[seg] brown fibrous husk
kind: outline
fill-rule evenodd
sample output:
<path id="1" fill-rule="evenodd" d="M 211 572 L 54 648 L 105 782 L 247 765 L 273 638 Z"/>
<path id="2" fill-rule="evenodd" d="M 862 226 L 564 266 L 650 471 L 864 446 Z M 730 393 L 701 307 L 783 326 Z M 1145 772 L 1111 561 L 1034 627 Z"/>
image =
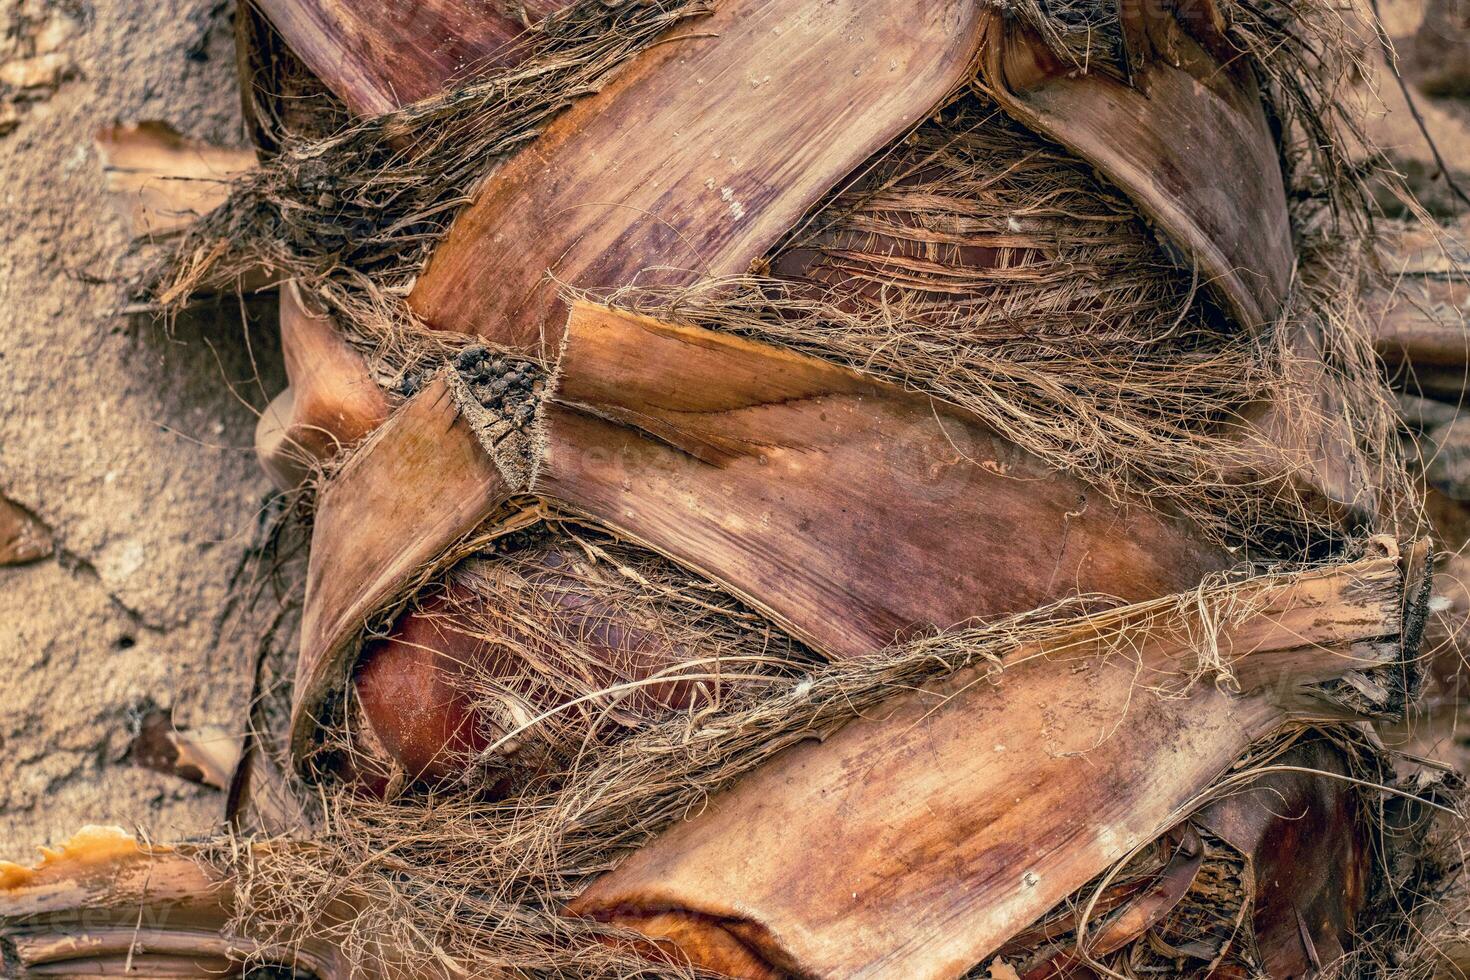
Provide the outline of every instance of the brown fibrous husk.
<path id="1" fill-rule="evenodd" d="M 1352 66 L 1337 13 L 1307 0 L 1227 0 L 1228 35 L 1256 70 L 1282 137 L 1300 265 L 1284 314 L 1268 331 L 1244 337 L 1214 307 L 1193 275 L 1174 266 L 1130 203 L 1063 150 L 1003 120 L 980 94 L 967 95 L 859 181 L 837 193 L 780 248 L 800 247 L 831 226 L 863 227 L 886 207 L 920 215 L 903 233 L 946 245 L 1006 238 L 1011 259 L 960 284 L 958 301 L 935 302 L 932 282 L 880 282 L 856 304 L 850 291 L 817 292 L 765 274 L 657 291 L 623 289 L 601 297 L 615 304 L 764 340 L 927 393 L 972 411 L 1023 447 L 1119 496 L 1138 496 L 1189 516 L 1258 571 L 1352 553 L 1356 532 L 1328 526 L 1299 500 L 1225 477 L 1239 451 L 1218 427 L 1241 404 L 1282 390 L 1292 327 L 1303 321 L 1322 334 L 1329 377 L 1382 501 L 1378 528 L 1408 538 L 1421 524 L 1366 331 L 1361 297 L 1378 279 L 1364 179 L 1339 148 L 1357 138 L 1335 95 Z M 1044 641 L 1080 614 L 1106 615 L 1106 597 L 1085 597 L 994 623 L 968 625 L 840 664 L 816 665 L 714 586 L 631 546 L 566 527 L 631 583 L 599 595 L 652 609 L 672 648 L 715 649 L 742 668 L 723 672 L 717 700 L 639 727 L 598 724 L 593 713 L 557 712 L 513 734 L 542 742 L 549 765 L 502 801 L 487 800 L 479 768 L 461 786 L 387 802 L 324 788 L 324 816 L 315 840 L 237 869 L 243 929 L 286 942 L 323 927 L 327 902 L 346 891 L 371 896 L 364 913 L 333 936 L 365 962 L 388 948 L 432 971 L 463 963 L 516 975 L 690 975 L 688 968 L 646 960 L 628 937 L 557 912 L 588 881 L 739 777 L 793 744 L 832 730 L 896 692 L 972 664 L 995 667 L 1022 641 Z M 318 141 L 292 142 L 179 244 L 145 285 L 150 299 L 167 312 L 201 289 L 227 288 L 260 264 L 305 281 L 333 308 L 388 382 L 443 360 L 465 341 L 429 334 L 401 301 L 435 243 L 493 162 L 523 145 L 560 106 L 597 85 L 670 26 L 705 9 L 704 2 L 608 4 L 587 0 L 542 24 L 521 67 Z M 1426 960 L 1412 940 L 1419 909 L 1433 901 L 1446 851 L 1418 831 L 1394 835 L 1378 792 L 1364 788 L 1365 817 L 1380 839 L 1383 878 L 1420 891 L 1401 907 L 1383 904 L 1343 976 L 1387 976 Z M 1112 3 L 1009 3 L 1078 66 L 1115 71 L 1119 57 Z M 590 705 L 615 695 L 573 676 L 553 696 Z M 1366 783 L 1391 782 L 1378 749 L 1352 743 Z M 503 622 L 483 621 L 486 638 L 535 647 Z M 1197 599 L 1229 607 L 1233 584 L 1207 582 Z M 945 165 L 942 187 L 910 167 L 913 156 Z M 481 684 L 480 696 L 503 695 L 500 677 Z M 477 560 L 514 561 L 514 554 L 485 552 Z M 1207 679 L 1184 677 L 1164 697 Z M 672 668 L 708 672 L 705 660 Z"/>

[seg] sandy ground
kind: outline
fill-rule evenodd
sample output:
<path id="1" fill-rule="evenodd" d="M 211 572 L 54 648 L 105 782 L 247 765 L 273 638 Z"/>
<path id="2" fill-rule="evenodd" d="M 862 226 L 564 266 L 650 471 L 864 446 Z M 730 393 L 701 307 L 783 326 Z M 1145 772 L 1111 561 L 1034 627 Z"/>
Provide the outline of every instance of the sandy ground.
<path id="1" fill-rule="evenodd" d="M 249 450 L 256 409 L 284 384 L 267 340 L 247 346 L 238 316 L 228 309 L 180 326 L 173 335 L 111 315 L 120 294 L 107 280 L 123 269 L 129 236 L 120 209 L 103 191 L 92 134 L 110 121 L 164 120 L 191 137 L 232 145 L 240 138 L 228 1 L 191 0 L 0 0 L 0 458 L 0 492 L 40 517 L 55 540 L 55 556 L 27 566 L 0 569 L 0 679 L 12 694 L 0 703 L 0 855 L 15 858 L 88 822 L 121 823 L 160 837 L 203 833 L 216 824 L 223 796 L 125 763 L 130 718 L 151 704 L 173 709 L 177 722 L 241 727 L 250 684 L 250 630 L 228 615 L 232 583 L 267 488 Z M 1424 104 L 1449 158 L 1470 167 L 1470 114 L 1452 100 Z M 1392 110 L 1377 126 L 1379 137 L 1413 161 L 1429 157 L 1393 86 L 1381 85 L 1383 100 Z M 1386 7 L 1392 33 L 1407 37 L 1418 23 L 1418 0 L 1397 0 Z"/>
<path id="2" fill-rule="evenodd" d="M 129 235 L 121 210 L 103 192 L 93 138 L 98 126 L 117 120 L 163 119 L 193 137 L 230 144 L 241 140 L 231 29 L 232 4 L 207 0 L 0 0 L 0 130 L 0 213 L 0 492 L 40 517 L 55 538 L 56 556 L 28 566 L 0 569 L 0 681 L 10 693 L 0 704 L 0 857 L 13 857 L 93 821 L 137 825 L 156 835 L 203 832 L 219 818 L 222 795 L 118 762 L 127 744 L 129 715 L 150 702 L 173 709 L 180 722 L 240 726 L 249 689 L 249 636 L 225 622 L 230 580 L 253 533 L 256 512 L 266 488 L 249 449 L 262 390 L 280 390 L 279 368 L 267 365 L 258 384 L 237 316 L 215 314 L 179 327 L 174 336 L 109 314 L 120 301 L 117 287 L 96 281 L 117 275 Z"/>

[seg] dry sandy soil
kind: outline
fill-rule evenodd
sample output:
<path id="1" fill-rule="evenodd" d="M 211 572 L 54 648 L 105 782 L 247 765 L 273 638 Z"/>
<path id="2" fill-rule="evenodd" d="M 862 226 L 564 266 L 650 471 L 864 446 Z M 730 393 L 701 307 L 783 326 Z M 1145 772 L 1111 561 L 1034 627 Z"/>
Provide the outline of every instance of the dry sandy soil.
<path id="1" fill-rule="evenodd" d="M 198 833 L 219 819 L 221 795 L 119 762 L 128 742 L 130 717 L 149 703 L 174 708 L 177 721 L 241 726 L 249 688 L 249 636 L 226 615 L 231 579 L 254 532 L 256 513 L 267 487 L 252 459 L 253 408 L 283 385 L 276 365 L 252 366 L 238 315 L 229 310 L 180 324 L 173 334 L 114 315 L 121 293 L 111 280 L 125 268 L 129 233 L 120 208 L 104 194 L 93 136 L 99 126 L 117 120 L 160 119 L 195 137 L 228 144 L 241 140 L 231 29 L 232 3 L 191 0 L 0 0 L 0 131 L 0 230 L 0 493 L 38 515 L 55 538 L 55 557 L 19 568 L 0 568 L 0 680 L 10 692 L 0 707 L 0 856 L 12 857 L 94 821 L 140 826 L 155 834 Z"/>
<path id="2" fill-rule="evenodd" d="M 0 679 L 11 693 L 0 702 L 0 857 L 15 857 L 90 822 L 121 823 L 160 837 L 205 832 L 221 815 L 222 795 L 132 766 L 123 759 L 131 719 L 152 704 L 172 709 L 179 724 L 243 725 L 252 653 L 250 626 L 230 613 L 231 582 L 252 539 L 266 487 L 249 450 L 255 411 L 284 384 L 265 330 L 248 345 L 236 310 L 210 312 L 169 332 L 113 315 L 121 296 L 113 280 L 127 267 L 128 233 L 120 208 L 104 193 L 93 134 L 111 121 L 164 120 L 191 137 L 230 145 L 240 140 L 230 21 L 233 4 L 208 0 L 0 0 L 0 409 L 0 492 L 40 517 L 55 540 L 54 556 L 20 568 L 0 568 Z M 1442 101 L 1426 110 L 1450 158 L 1470 164 L 1470 134 L 1462 106 Z M 1427 159 L 1421 139 L 1389 86 L 1384 100 L 1397 109 L 1378 125 L 1383 138 L 1411 159 Z M 1393 34 L 1407 36 L 1418 22 L 1417 2 L 1405 0 L 1387 7 Z"/>

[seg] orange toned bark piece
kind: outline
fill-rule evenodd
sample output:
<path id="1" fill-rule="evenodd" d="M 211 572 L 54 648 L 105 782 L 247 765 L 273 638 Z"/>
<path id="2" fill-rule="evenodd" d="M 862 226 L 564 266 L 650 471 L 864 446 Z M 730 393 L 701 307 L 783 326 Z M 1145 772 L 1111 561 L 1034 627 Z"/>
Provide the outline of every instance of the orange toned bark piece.
<path id="1" fill-rule="evenodd" d="M 897 697 L 825 739 L 788 750 L 711 800 L 706 809 L 634 853 L 570 904 L 569 912 L 639 929 L 647 918 L 684 918 L 693 940 L 682 940 L 686 953 L 720 949 L 737 935 L 770 967 L 801 976 L 949 977 L 961 974 L 1106 868 L 1165 831 L 1255 741 L 1288 724 L 1352 714 L 1307 694 L 1306 685 L 1398 665 L 1402 583 L 1397 555 L 1325 570 L 1256 580 L 1241 587 L 1128 607 L 1082 620 L 1050 644 L 1021 643 L 996 682 L 982 670 L 966 670 Z M 1204 636 L 1212 637 L 1241 688 L 1237 696 L 1204 679 L 1180 695 L 1184 677 L 1199 668 Z M 1395 708 L 1391 695 L 1369 703 L 1369 711 Z M 1173 687 L 1176 696 L 1162 697 L 1149 686 Z"/>
<path id="2" fill-rule="evenodd" d="M 96 139 L 108 190 L 125 202 L 130 214 L 134 236 L 165 235 L 179 231 L 226 200 L 232 179 L 257 165 L 254 151 L 220 147 L 187 139 L 162 122 L 144 122 L 135 124 L 106 127 L 99 132 Z"/>
<path id="3" fill-rule="evenodd" d="M 315 464 L 325 462 L 347 446 L 358 442 L 387 418 L 390 406 L 362 357 L 343 336 L 329 315 L 311 310 L 308 301 L 294 281 L 283 285 L 280 296 L 280 321 L 282 346 L 290 387 L 269 405 L 256 426 L 256 452 L 262 466 L 281 490 L 298 486 Z"/>
<path id="4" fill-rule="evenodd" d="M 256 962 L 301 968 L 324 980 L 345 980 L 350 974 L 339 950 L 313 939 L 290 949 L 268 947 L 226 929 L 234 915 L 234 890 L 230 879 L 191 849 L 143 843 L 119 828 L 86 827 L 60 848 L 43 848 L 43 860 L 32 868 L 0 861 L 0 941 L 8 952 L 5 965 L 22 972 L 6 976 L 115 976 L 209 978 L 240 973 L 248 957 Z"/>
<path id="5" fill-rule="evenodd" d="M 352 688 L 363 717 L 351 769 L 371 794 L 389 797 L 400 783 L 436 783 L 462 776 L 492 739 L 575 697 L 589 696 L 587 704 L 567 716 L 572 724 L 637 727 L 670 712 L 705 704 L 718 686 L 702 675 L 700 680 L 663 680 L 617 694 L 597 693 L 653 678 L 662 670 L 716 653 L 718 645 L 670 641 L 658 616 L 595 593 L 599 584 L 613 590 L 623 576 L 587 558 L 575 545 L 564 543 L 462 561 L 432 593 L 401 615 L 386 637 L 369 641 L 358 658 Z M 518 739 L 496 749 L 490 759 L 504 771 L 490 793 L 506 791 L 523 778 L 541 773 L 548 761 L 542 729 L 532 733 L 529 745 Z"/>
<path id="6" fill-rule="evenodd" d="M 432 96 L 489 69 L 519 61 L 516 41 L 532 23 L 567 5 L 570 0 L 521 0 L 522 17 L 509 13 L 504 5 L 488 0 L 377 0 L 367 3 L 350 0 L 254 0 L 292 50 L 355 114 L 377 115 Z"/>
<path id="7" fill-rule="evenodd" d="M 833 658 L 865 654 L 919 629 L 1028 610 L 1078 592 L 1104 592 L 1133 602 L 1185 589 L 1229 562 L 1224 552 L 1201 542 L 1186 525 L 1139 506 L 1118 508 L 1088 486 L 1015 447 L 961 411 L 813 358 L 725 335 L 579 303 L 571 317 L 559 381 L 545 424 L 546 451 L 532 489 L 590 514 L 611 528 L 723 584 L 802 640 Z"/>
<path id="8" fill-rule="evenodd" d="M 1289 285 L 1295 259 L 1277 148 L 1253 79 L 1238 65 L 1222 64 L 1160 7 L 1138 5 L 1149 23 L 1130 33 L 1153 39 L 1136 54 L 1131 84 L 1098 71 L 1083 73 L 1051 56 L 1040 39 L 996 9 L 988 11 L 981 74 L 987 89 L 1009 115 L 1074 152 L 1128 194 L 1167 240 L 1199 268 L 1200 282 L 1217 293 L 1245 328 L 1261 327 L 1275 320 Z M 1152 48 L 1169 46 L 1171 57 L 1158 57 Z"/>
<path id="9" fill-rule="evenodd" d="M 293 715 L 292 755 L 300 762 L 311 749 L 316 717 L 328 695 L 345 687 L 350 657 L 368 620 L 401 599 L 427 566 L 441 558 L 459 540 L 486 520 L 510 495 L 504 479 L 459 411 L 444 379 L 438 378 L 402 407 L 358 450 L 320 495 L 312 536 Z"/>
<path id="10" fill-rule="evenodd" d="M 688 281 L 699 276 L 744 273 L 825 194 L 875 153 L 916 124 L 968 79 L 978 40 L 980 6 L 963 0 L 726 0 L 706 19 L 680 29 L 686 36 L 651 48 L 599 92 L 579 101 L 548 126 L 544 134 L 491 176 L 478 200 L 459 216 L 410 296 L 410 304 L 432 327 L 478 334 L 503 345 L 529 349 L 559 336 L 566 312 L 555 281 L 588 288 Z"/>
<path id="11" fill-rule="evenodd" d="M 50 531 L 41 521 L 24 508 L 0 495 L 0 566 L 28 564 L 53 554 L 54 546 Z"/>
<path id="12" fill-rule="evenodd" d="M 491 654 L 484 642 L 472 634 L 470 625 L 452 611 L 444 596 L 437 596 L 402 616 L 387 637 L 370 642 L 363 650 L 353 677 L 353 692 L 362 712 L 363 746 L 371 748 L 361 763 L 353 759 L 352 770 L 374 796 L 391 796 L 399 770 L 405 782 L 450 780 L 464 772 L 472 758 L 488 746 L 476 719 L 466 679 L 485 665 Z M 468 598 L 462 594 L 452 597 L 460 605 Z"/>

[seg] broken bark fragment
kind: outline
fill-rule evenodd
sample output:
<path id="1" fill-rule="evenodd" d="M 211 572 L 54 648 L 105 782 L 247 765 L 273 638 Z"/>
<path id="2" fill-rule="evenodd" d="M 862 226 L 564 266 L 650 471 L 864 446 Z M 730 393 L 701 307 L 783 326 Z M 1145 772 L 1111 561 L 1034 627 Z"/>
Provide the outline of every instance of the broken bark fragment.
<path id="1" fill-rule="evenodd" d="M 1397 669 L 1403 583 L 1396 554 L 1325 570 L 1258 580 L 1180 602 L 1147 603 L 1082 621 L 1064 638 L 1014 650 L 995 684 L 981 668 L 959 672 L 865 715 L 823 741 L 792 748 L 710 801 L 709 807 L 641 849 L 571 903 L 569 912 L 642 930 L 655 918 L 654 936 L 678 935 L 681 951 L 718 972 L 738 969 L 720 954 L 733 938 L 770 968 L 806 975 L 845 976 L 868 972 L 920 977 L 953 976 L 979 962 L 1073 891 L 1162 832 L 1253 743 L 1290 723 L 1352 716 L 1313 686 L 1345 676 Z M 1211 666 L 1206 651 L 1216 650 L 1238 693 L 1208 682 L 1180 688 L 1181 679 Z M 1370 713 L 1398 710 L 1402 700 L 1386 690 L 1363 706 Z M 832 815 L 841 813 L 843 834 L 830 834 Z"/>
<path id="2" fill-rule="evenodd" d="M 99 132 L 96 140 L 108 189 L 127 205 L 134 236 L 163 236 L 182 230 L 227 199 L 233 179 L 256 165 L 255 151 L 220 147 L 184 138 L 165 123 L 150 121 L 131 125 L 106 127 Z"/>
<path id="3" fill-rule="evenodd" d="M 330 941 L 315 939 L 276 948 L 228 930 L 236 909 L 235 880 L 220 867 L 230 854 L 187 845 L 167 846 L 138 840 L 120 828 L 88 826 L 58 848 L 42 848 L 42 861 L 31 867 L 0 861 L 0 939 L 7 976 L 126 976 L 206 978 L 240 974 L 246 966 L 298 970 L 324 980 L 382 977 L 374 965 L 352 964 Z M 353 913 L 350 899 L 339 895 L 322 912 L 339 923 Z M 264 909 L 274 899 L 267 888 L 251 897 Z"/>
<path id="4" fill-rule="evenodd" d="M 313 310 L 294 280 L 282 286 L 280 297 L 281 342 L 290 386 L 267 407 L 258 421 L 255 437 L 257 457 L 278 488 L 285 490 L 298 486 L 312 468 L 332 458 L 345 447 L 357 443 L 389 416 L 388 400 L 372 376 L 362 356 L 351 346 L 330 315 Z"/>
<path id="5" fill-rule="evenodd" d="M 995 8 L 987 12 L 980 74 L 988 91 L 1010 115 L 1079 155 L 1132 197 L 1169 243 L 1198 271 L 1200 282 L 1219 295 L 1244 328 L 1258 328 L 1273 322 L 1287 289 L 1294 260 L 1283 179 L 1275 143 L 1250 69 L 1219 63 L 1174 18 L 1151 5 L 1123 5 L 1121 9 L 1149 19 L 1152 33 L 1166 32 L 1175 58 L 1159 57 L 1153 46 L 1134 46 L 1131 84 L 1102 72 L 1080 72 L 1054 55 L 1042 39 Z"/>
<path id="6" fill-rule="evenodd" d="M 861 0 L 775 5 L 758 0 L 722 2 L 692 36 L 649 49 L 599 92 L 575 102 L 531 145 L 500 168 L 474 203 L 460 214 L 415 286 L 409 304 L 432 327 L 480 335 L 499 344 L 532 350 L 560 335 L 565 314 L 557 282 L 585 288 L 691 281 L 701 276 L 744 273 L 827 192 L 964 84 L 976 50 L 979 8 L 956 0 Z M 783 110 L 771 112 L 773 93 L 779 93 Z M 586 161 L 595 158 L 603 164 L 590 173 Z"/>
<path id="7" fill-rule="evenodd" d="M 1161 240 L 1247 331 L 1264 331 L 1280 316 L 1296 260 L 1277 146 L 1253 74 L 1223 40 L 1219 14 L 1210 0 L 1177 4 L 1121 6 L 1131 77 L 1123 80 L 1101 70 L 1086 72 L 1058 57 L 1037 34 L 999 10 L 988 11 L 980 74 L 986 90 L 1008 114 L 1088 161 L 1132 199 L 1157 230 Z M 1378 505 L 1366 463 L 1340 408 L 1341 395 L 1323 367 L 1317 329 L 1302 323 L 1293 327 L 1286 365 L 1288 374 L 1279 399 L 1242 407 L 1231 427 L 1258 460 L 1228 475 L 1239 483 L 1269 482 L 1337 526 L 1369 525 Z"/>
<path id="8" fill-rule="evenodd" d="M 295 54 L 357 115 L 378 115 L 437 94 L 489 69 L 518 63 L 522 54 L 515 41 L 543 17 L 566 6 L 569 0 L 520 0 L 518 16 L 496 3 L 466 3 L 455 0 L 393 0 L 367 5 L 344 0 L 254 0 Z"/>
<path id="9" fill-rule="evenodd" d="M 1186 588 L 1228 563 L 1225 553 L 1194 536 L 1187 525 L 1141 507 L 1113 506 L 1076 479 L 1021 451 L 961 411 L 820 360 L 699 328 L 674 326 L 588 304 L 575 307 L 544 432 L 545 453 L 532 487 L 713 578 L 814 648 L 836 658 L 860 655 L 922 630 L 1041 606 L 1074 593 L 1102 592 L 1134 601 Z M 1012 550 L 1016 541 L 1027 541 L 1025 557 Z"/>
<path id="10" fill-rule="evenodd" d="M 298 762 L 310 751 L 314 718 L 331 691 L 345 687 L 345 660 L 368 619 L 405 595 L 430 562 L 445 561 L 446 552 L 499 509 L 509 497 L 502 476 L 459 411 L 442 376 L 409 401 L 357 451 L 318 499 L 307 578 L 307 601 L 302 628 L 302 651 L 298 666 L 291 752 Z"/>
<path id="11" fill-rule="evenodd" d="M 18 504 L 0 495 L 0 566 L 21 565 L 40 560 L 52 554 L 54 547 L 50 530 L 36 517 Z"/>
<path id="12" fill-rule="evenodd" d="M 137 721 L 137 728 L 124 759 L 135 765 L 191 782 L 222 790 L 229 786 L 240 759 L 241 739 L 223 727 L 207 726 L 189 729 L 178 728 L 174 725 L 171 710 L 155 708 L 144 713 Z"/>
<path id="13" fill-rule="evenodd" d="M 1008 941 L 999 954 L 1021 980 L 1102 980 L 1109 968 L 1116 973 L 1187 977 L 1308 976 L 1352 949 L 1369 899 L 1369 875 L 1377 870 L 1369 840 L 1360 821 L 1365 791 L 1355 786 L 1348 753 L 1325 739 L 1308 739 L 1278 753 L 1265 753 L 1248 782 L 1192 815 L 1112 876 L 1101 892 L 1091 884 L 1046 917 Z"/>

